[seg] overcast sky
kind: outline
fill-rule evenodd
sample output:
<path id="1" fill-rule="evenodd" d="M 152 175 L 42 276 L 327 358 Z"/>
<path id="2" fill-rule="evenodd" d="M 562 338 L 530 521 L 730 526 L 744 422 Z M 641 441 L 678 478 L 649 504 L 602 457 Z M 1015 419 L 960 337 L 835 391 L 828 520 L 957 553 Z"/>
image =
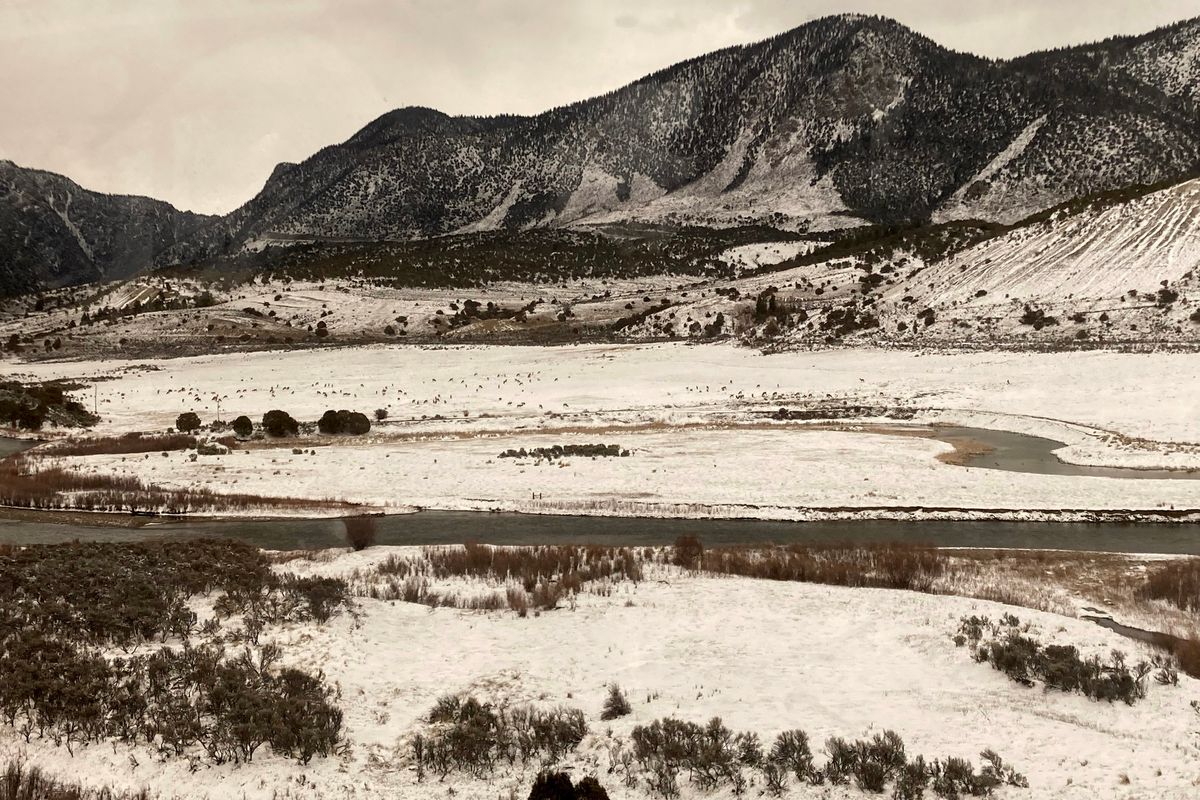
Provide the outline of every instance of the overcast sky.
<path id="1" fill-rule="evenodd" d="M 253 196 L 279 161 L 299 161 L 326 144 L 342 141 L 379 114 L 400 106 L 422 105 L 457 114 L 532 113 L 613 89 L 656 69 L 720 47 L 764 38 L 824 15 L 854 11 L 889 15 L 947 46 L 999 58 L 1126 33 L 1138 33 L 1200 13 L 1198 0 L 669 0 L 100 0 L 0 0 L 0 158 L 65 174 L 91 190 L 151 195 L 195 211 L 225 213 Z"/>

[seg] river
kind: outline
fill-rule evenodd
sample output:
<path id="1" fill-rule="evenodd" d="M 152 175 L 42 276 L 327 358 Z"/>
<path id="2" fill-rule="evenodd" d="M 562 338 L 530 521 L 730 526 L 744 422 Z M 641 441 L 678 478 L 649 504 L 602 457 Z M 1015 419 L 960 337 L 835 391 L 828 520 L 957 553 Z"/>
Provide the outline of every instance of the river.
<path id="1" fill-rule="evenodd" d="M 910 541 L 950 547 L 1027 548 L 1200 555 L 1200 524 L 1027 522 L 1017 521 L 924 521 L 902 522 L 882 520 L 792 521 L 564 516 L 444 511 L 422 512 L 376 518 L 378 545 L 422 545 L 459 543 L 470 540 L 499 544 L 593 543 L 619 545 L 652 545 L 669 543 L 682 534 L 696 535 L 709 545 L 851 541 Z M 0 520 L 0 544 L 35 544 L 80 540 L 126 541 L 185 536 L 234 537 L 267 549 L 302 549 L 344 545 L 344 525 L 337 519 L 212 520 L 195 519 L 146 524 L 140 527 L 105 527 L 53 521 Z M 938 428 L 938 437 L 970 438 L 988 445 L 990 451 L 968 459 L 964 466 L 1061 475 L 1082 475 L 1100 478 L 1198 478 L 1200 473 L 1098 468 L 1065 464 L 1052 455 L 1062 442 L 1006 432 L 944 426 Z M 30 442 L 0 438 L 0 458 L 28 447 Z"/>

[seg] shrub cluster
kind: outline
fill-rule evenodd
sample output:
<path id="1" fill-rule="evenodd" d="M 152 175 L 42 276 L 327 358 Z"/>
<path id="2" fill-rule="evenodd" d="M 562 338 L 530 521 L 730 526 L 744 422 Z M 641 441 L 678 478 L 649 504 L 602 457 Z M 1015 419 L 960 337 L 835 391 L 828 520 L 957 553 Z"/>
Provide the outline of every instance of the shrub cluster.
<path id="1" fill-rule="evenodd" d="M 630 456 L 630 451 L 622 449 L 619 445 L 591 444 L 581 444 L 579 445 L 556 445 L 548 447 L 509 449 L 500 454 L 499 458 L 533 458 L 550 460 L 566 457 L 626 457 Z"/>
<path id="2" fill-rule="evenodd" d="M 196 616 L 187 605 L 190 597 L 219 590 L 224 593 L 215 604 L 228 612 L 261 616 L 266 622 L 327 618 L 350 601 L 345 583 L 334 579 L 298 577 L 273 573 L 261 552 L 251 546 L 231 540 L 188 540 L 167 542 L 121 543 L 75 543 L 21 548 L 0 556 L 0 643 L 34 632 L 90 645 L 113 646 L 127 650 L 154 639 L 187 638 L 196 630 Z"/>
<path id="3" fill-rule="evenodd" d="M 371 427 L 370 421 L 365 414 L 346 410 L 327 410 L 318 421 L 318 430 L 324 434 L 337 434 L 360 435 L 368 433 Z"/>
<path id="4" fill-rule="evenodd" d="M 1132 668 L 1127 664 L 1123 653 L 1114 650 L 1106 663 L 1097 656 L 1082 658 L 1074 645 L 1042 645 L 1021 629 L 1019 619 L 1007 613 L 999 624 L 993 623 L 986 617 L 971 616 L 962 618 L 955 642 L 961 646 L 970 643 L 974 660 L 988 663 L 1022 685 L 1032 686 L 1035 679 L 1043 681 L 1045 687 L 1067 692 L 1079 692 L 1092 699 L 1109 701 L 1120 700 L 1130 705 L 1146 696 L 1146 678 L 1152 671 L 1151 664 L 1140 662 Z"/>
<path id="5" fill-rule="evenodd" d="M 288 413 L 276 408 L 265 413 L 262 420 L 262 427 L 264 432 L 273 437 L 296 436 L 299 431 L 299 423 Z"/>
<path id="6" fill-rule="evenodd" d="M 582 779 L 578 784 L 574 784 L 569 775 L 563 772 L 540 772 L 536 778 L 529 796 L 529 800 L 609 800 L 609 795 L 594 777 L 588 776 Z"/>
<path id="7" fill-rule="evenodd" d="M 267 645 L 255 659 L 248 650 L 229 658 L 219 644 L 190 645 L 199 621 L 187 602 L 196 595 L 222 591 L 213 604 L 217 615 L 200 628 L 211 639 L 218 634 L 221 618 L 240 613 L 243 628 L 238 635 L 257 643 L 258 632 L 269 622 L 310 619 L 325 620 L 349 603 L 346 583 L 332 578 L 304 578 L 274 573 L 259 550 L 235 541 L 200 541 L 135 543 L 79 543 L 21 548 L 0 553 L 0 719 L 28 741 L 37 736 L 65 746 L 109 740 L 154 744 L 164 756 L 181 755 L 198 746 L 215 762 L 250 760 L 262 744 L 304 762 L 337 746 L 342 719 L 321 676 L 277 667 L 279 650 Z M 163 647 L 150 654 L 109 658 L 104 652 L 114 647 L 128 653 L 153 640 L 181 639 L 183 648 Z"/>
<path id="8" fill-rule="evenodd" d="M 0 381 L 0 423 L 17 429 L 40 430 L 47 421 L 63 426 L 90 426 L 99 421 L 98 417 L 89 412 L 83 404 L 70 398 L 68 392 L 81 386 L 60 381 L 25 384 L 15 381 Z"/>
<path id="9" fill-rule="evenodd" d="M 163 757 L 180 757 L 199 746 L 213 763 L 248 762 L 262 745 L 269 744 L 274 752 L 308 763 L 314 755 L 330 755 L 339 744 L 342 716 L 322 678 L 291 668 L 276 669 L 278 649 L 266 646 L 256 660 L 248 650 L 230 659 L 219 645 L 160 649 L 151 654 L 110 660 L 69 643 L 36 634 L 7 642 L 5 656 L 14 662 L 0 688 L 0 717 L 27 741 L 45 737 L 73 752 L 73 746 L 109 740 L 154 746 Z"/>
<path id="10" fill-rule="evenodd" d="M 885 731 L 869 739 L 852 741 L 831 737 L 825 744 L 826 761 L 818 767 L 806 732 L 792 729 L 779 734 L 767 751 L 762 747 L 756 734 L 734 733 L 717 717 L 704 726 L 667 717 L 635 729 L 632 734 L 632 761 L 637 764 L 651 792 L 668 798 L 679 796 L 679 778 L 685 771 L 691 784 L 708 791 L 726 784 L 739 796 L 745 792 L 749 784 L 746 772 L 758 772 L 768 794 L 781 795 L 791 780 L 810 785 L 853 783 L 861 792 L 883 793 L 890 784 L 897 800 L 917 800 L 928 788 L 942 798 L 957 798 L 962 795 L 988 796 L 1000 785 L 1028 786 L 1026 779 L 1007 766 L 990 749 L 982 752 L 983 768 L 977 773 L 968 761 L 953 757 L 928 763 L 920 755 L 908 761 L 903 740 L 894 731 Z"/>
<path id="11" fill-rule="evenodd" d="M 587 733 L 587 724 L 583 713 L 577 709 L 561 708 L 541 710 L 528 706 L 501 709 L 481 702 L 470 696 L 453 695 L 440 698 L 428 717 L 432 728 L 428 734 L 418 734 L 412 741 L 412 755 L 419 781 L 429 772 L 442 778 L 454 771 L 463 772 L 479 778 L 489 776 L 499 764 L 528 764 L 538 760 L 548 764 L 558 761 L 577 747 Z"/>

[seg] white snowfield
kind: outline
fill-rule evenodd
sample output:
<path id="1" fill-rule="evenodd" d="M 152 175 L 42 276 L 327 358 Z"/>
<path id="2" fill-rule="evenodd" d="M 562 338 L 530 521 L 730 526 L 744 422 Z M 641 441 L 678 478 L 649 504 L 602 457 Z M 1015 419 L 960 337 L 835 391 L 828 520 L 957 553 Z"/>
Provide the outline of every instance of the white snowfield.
<path id="1" fill-rule="evenodd" d="M 25 746 L 12 732 L 4 732 L 0 754 L 26 753 L 32 762 L 63 776 L 132 789 L 146 786 L 169 797 L 319 800 L 348 797 L 408 800 L 453 796 L 469 800 L 527 796 L 537 768 L 503 768 L 487 781 L 455 775 L 418 784 L 409 760 L 409 743 L 438 697 L 461 691 L 498 704 L 579 707 L 586 715 L 590 733 L 563 765 L 576 779 L 595 774 L 614 800 L 648 798 L 644 783 L 631 790 L 609 769 L 608 743 L 618 737 L 628 742 L 633 727 L 666 716 L 702 723 L 717 715 L 733 730 L 757 732 L 766 743 L 784 729 L 801 728 L 809 734 L 820 765 L 827 737 L 857 738 L 892 729 L 902 736 L 909 756 L 970 758 L 978 767 L 980 750 L 991 747 L 1029 779 L 1029 789 L 1004 788 L 996 795 L 1003 800 L 1180 800 L 1196 797 L 1200 758 L 1196 743 L 1197 718 L 1188 703 L 1200 693 L 1200 683 L 1183 675 L 1177 688 L 1150 683 L 1147 697 L 1132 706 L 1094 702 L 1079 695 L 1019 686 L 951 642 L 963 615 L 1016 613 L 1043 643 L 1076 644 L 1086 656 L 1122 649 L 1132 661 L 1147 657 L 1137 645 L 1091 623 L 984 601 L 904 592 L 686 575 L 674 568 L 656 567 L 641 584 L 616 583 L 607 596 L 583 592 L 576 605 L 522 619 L 511 612 L 482 613 L 362 599 L 357 622 L 344 615 L 325 625 L 269 629 L 263 638 L 282 644 L 285 663 L 322 672 L 340 689 L 350 753 L 342 758 L 316 759 L 305 768 L 261 750 L 249 765 L 204 767 L 192 773 L 184 760 L 157 761 L 146 748 L 92 746 L 70 755 L 42 741 Z M 376 562 L 400 549 L 376 548 L 313 566 L 299 561 L 287 569 L 341 575 Z M 607 723 L 599 716 L 611 682 L 621 684 L 632 704 L 632 715 Z M 852 787 L 799 787 L 793 783 L 785 798 L 865 798 Z M 683 798 L 733 798 L 729 789 L 700 792 L 682 777 Z"/>
<path id="2" fill-rule="evenodd" d="M 217 401 L 225 421 L 243 413 L 255 420 L 274 407 L 311 422 L 328 409 L 387 410 L 389 419 L 361 438 L 319 436 L 221 456 L 98 456 L 67 461 L 75 469 L 138 475 L 167 486 L 201 485 L 223 491 L 340 498 L 396 511 L 412 506 L 637 515 L 802 517 L 815 508 L 912 507 L 1027 510 L 1200 508 L 1200 481 L 1047 476 L 952 466 L 936 459 L 952 448 L 932 439 L 858 431 L 820 430 L 768 420 L 762 412 L 827 405 L 867 405 L 910 413 L 914 422 L 944 422 L 1044 436 L 1068 443 L 1061 456 L 1078 463 L 1149 468 L 1200 467 L 1200 354 L 1024 353 L 925 354 L 864 349 L 767 355 L 734 346 L 658 344 L 569 346 L 560 348 L 375 346 L 300 352 L 269 352 L 146 362 L 44 363 L 22 367 L 34 377 L 110 377 L 95 384 L 104 433 L 166 430 L 182 411 L 194 410 L 207 422 L 215 417 Z M 634 452 L 629 458 L 574 458 L 548 463 L 498 457 L 503 450 L 587 443 L 618 444 Z M 315 450 L 315 454 L 293 455 L 292 446 Z"/>

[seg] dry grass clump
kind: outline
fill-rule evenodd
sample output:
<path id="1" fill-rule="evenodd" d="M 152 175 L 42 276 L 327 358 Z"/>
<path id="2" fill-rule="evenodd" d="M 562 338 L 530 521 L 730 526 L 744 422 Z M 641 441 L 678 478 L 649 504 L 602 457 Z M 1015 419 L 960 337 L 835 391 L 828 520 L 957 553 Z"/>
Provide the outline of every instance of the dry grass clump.
<path id="1" fill-rule="evenodd" d="M 123 792 L 104 787 L 96 789 L 84 787 L 78 784 L 61 782 L 47 775 L 35 766 L 29 766 L 18 760 L 10 760 L 0 775 L 0 800 L 151 800 L 151 795 L 145 790 L 134 792 Z"/>
<path id="2" fill-rule="evenodd" d="M 117 436 L 73 438 L 52 443 L 39 448 L 40 454 L 64 457 L 115 454 L 133 454 L 154 452 L 177 451 L 196 448 L 198 442 L 194 436 L 180 433 L 172 434 L 144 434 L 137 431 Z"/>
<path id="3" fill-rule="evenodd" d="M 619 580 L 640 581 L 642 577 L 641 561 L 633 549 L 574 545 L 510 548 L 468 543 L 463 546 L 426 547 L 416 556 L 391 555 L 365 577 L 359 593 L 372 598 L 485 611 L 508 608 L 523 616 L 530 610 L 553 610 L 564 600 L 579 593 L 586 585 L 600 583 L 607 585 Z M 485 594 L 465 596 L 455 592 L 437 590 L 435 582 L 463 578 L 500 584 L 498 588 Z"/>
<path id="4" fill-rule="evenodd" d="M 856 587 L 876 587 L 932 592 L 935 580 L 948 571 L 949 558 L 932 546 L 902 543 L 871 543 L 866 544 L 794 545 L 783 547 L 744 547 L 709 549 L 697 560 L 702 571 L 772 580 L 807 582 Z"/>
<path id="5" fill-rule="evenodd" d="M 1185 611 L 1193 612 L 1200 611 L 1200 558 L 1189 558 L 1169 562 L 1150 571 L 1138 593 L 1141 598 L 1166 601 Z"/>
<path id="6" fill-rule="evenodd" d="M 218 512 L 253 511 L 264 513 L 281 509 L 308 511 L 319 511 L 334 507 L 353 508 L 350 504 L 338 501 L 221 493 L 203 489 L 169 489 L 149 484 L 135 477 L 81 473 L 22 454 L 0 462 L 0 505 L 43 510 L 72 510 L 97 512 L 181 515 L 202 511 Z"/>

